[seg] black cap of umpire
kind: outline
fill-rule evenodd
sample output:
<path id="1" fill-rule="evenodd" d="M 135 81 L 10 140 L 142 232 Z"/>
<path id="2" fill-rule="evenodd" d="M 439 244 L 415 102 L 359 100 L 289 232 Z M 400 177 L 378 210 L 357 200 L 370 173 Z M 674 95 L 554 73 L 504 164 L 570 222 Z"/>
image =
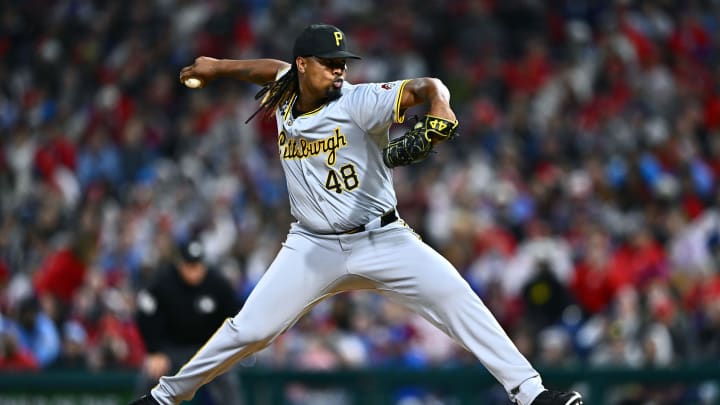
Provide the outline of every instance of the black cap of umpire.
<path id="1" fill-rule="evenodd" d="M 196 239 L 192 239 L 185 243 L 180 246 L 180 256 L 182 260 L 187 263 L 198 263 L 203 261 L 205 252 L 204 247 L 201 241 Z"/>
<path id="2" fill-rule="evenodd" d="M 293 50 L 293 58 L 309 56 L 314 56 L 324 58 L 343 58 L 360 59 L 360 57 L 348 51 L 346 47 L 345 35 L 341 30 L 334 26 L 325 24 L 314 24 L 306 27 L 299 35 L 296 39 Z"/>

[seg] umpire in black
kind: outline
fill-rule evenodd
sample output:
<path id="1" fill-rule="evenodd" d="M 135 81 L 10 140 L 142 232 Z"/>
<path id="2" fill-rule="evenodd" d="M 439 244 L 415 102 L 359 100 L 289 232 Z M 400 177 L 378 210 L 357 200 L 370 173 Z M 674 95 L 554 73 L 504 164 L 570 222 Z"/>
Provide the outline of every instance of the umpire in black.
<path id="1" fill-rule="evenodd" d="M 162 375 L 173 374 L 186 363 L 223 322 L 226 318 L 234 316 L 239 310 L 241 306 L 228 280 L 215 270 L 208 267 L 204 261 L 204 246 L 200 240 L 193 239 L 179 246 L 178 256 L 174 263 L 160 270 L 147 288 L 140 289 L 137 299 L 137 322 L 147 349 L 147 354 L 137 389 L 141 392 L 146 392 L 156 384 Z M 224 374 L 208 385 L 206 390 L 197 394 L 196 401 L 206 404 L 242 404 L 237 373 L 230 372 Z"/>

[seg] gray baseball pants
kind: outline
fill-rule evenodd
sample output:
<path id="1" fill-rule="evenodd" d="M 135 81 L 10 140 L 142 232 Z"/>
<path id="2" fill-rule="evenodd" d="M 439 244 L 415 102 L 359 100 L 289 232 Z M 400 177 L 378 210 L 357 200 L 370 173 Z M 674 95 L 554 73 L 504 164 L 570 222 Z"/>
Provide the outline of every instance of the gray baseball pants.
<path id="1" fill-rule="evenodd" d="M 280 251 L 249 297 L 239 313 L 225 322 L 199 351 L 175 375 L 162 377 L 151 393 L 162 404 L 175 404 L 191 399 L 200 387 L 231 368 L 236 362 L 266 347 L 323 299 L 344 291 L 363 289 L 375 290 L 398 300 L 412 310 L 418 313 L 476 356 L 487 369 L 504 387 L 511 399 L 522 405 L 528 405 L 544 388 L 538 373 L 518 350 L 491 313 L 453 266 L 442 256 L 420 240 L 414 232 L 401 220 L 379 229 L 348 235 L 317 235 L 294 223 Z"/>

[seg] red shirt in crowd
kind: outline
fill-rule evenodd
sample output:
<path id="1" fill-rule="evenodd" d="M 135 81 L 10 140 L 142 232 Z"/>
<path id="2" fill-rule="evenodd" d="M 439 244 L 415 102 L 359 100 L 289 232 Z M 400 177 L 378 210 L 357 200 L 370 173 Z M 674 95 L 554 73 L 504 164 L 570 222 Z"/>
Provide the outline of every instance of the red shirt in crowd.
<path id="1" fill-rule="evenodd" d="M 75 255 L 71 249 L 67 248 L 58 251 L 52 254 L 48 257 L 34 277 L 34 286 L 39 296 L 49 294 L 54 296 L 65 302 L 70 302 L 75 292 L 83 283 L 86 271 L 86 264 Z"/>
<path id="2" fill-rule="evenodd" d="M 0 356 L 0 370 L 11 371 L 32 371 L 39 370 L 39 365 L 33 355 L 29 351 L 18 348 L 17 350 L 9 356 Z"/>
<path id="3" fill-rule="evenodd" d="M 603 311 L 611 301 L 615 293 L 620 286 L 620 281 L 612 278 L 607 264 L 599 268 L 595 267 L 588 263 L 584 262 L 579 262 L 575 268 L 571 282 L 570 288 L 576 300 L 585 311 L 591 314 L 595 314 Z"/>
<path id="4" fill-rule="evenodd" d="M 639 246 L 622 245 L 615 253 L 611 259 L 610 264 L 610 277 L 618 282 L 620 286 L 630 284 L 638 286 L 642 285 L 654 277 L 662 275 L 664 268 L 665 254 L 661 246 L 657 243 L 653 241 Z"/>

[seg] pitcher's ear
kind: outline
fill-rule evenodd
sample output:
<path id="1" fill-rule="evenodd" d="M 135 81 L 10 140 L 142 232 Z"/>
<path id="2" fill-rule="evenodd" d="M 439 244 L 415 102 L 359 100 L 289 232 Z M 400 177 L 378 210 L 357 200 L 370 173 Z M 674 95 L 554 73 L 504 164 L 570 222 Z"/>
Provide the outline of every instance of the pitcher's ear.
<path id="1" fill-rule="evenodd" d="M 303 57 L 297 57 L 295 61 L 297 68 L 298 72 L 303 73 L 305 73 L 306 65 L 307 67 L 307 62 L 305 58 Z"/>

